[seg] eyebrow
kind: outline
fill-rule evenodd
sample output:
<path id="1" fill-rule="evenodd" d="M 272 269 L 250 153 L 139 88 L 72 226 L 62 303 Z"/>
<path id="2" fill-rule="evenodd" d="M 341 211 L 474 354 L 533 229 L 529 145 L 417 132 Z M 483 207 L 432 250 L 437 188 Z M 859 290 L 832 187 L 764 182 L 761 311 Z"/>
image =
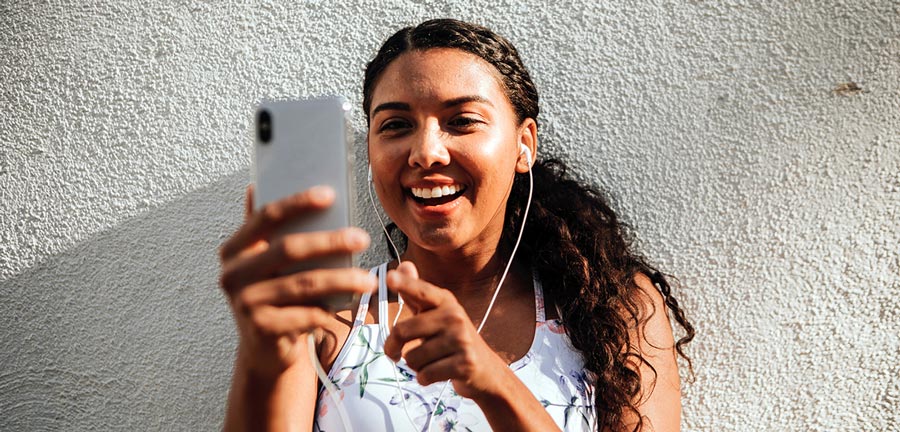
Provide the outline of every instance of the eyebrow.
<path id="1" fill-rule="evenodd" d="M 447 108 L 472 102 L 483 103 L 493 107 L 493 105 L 488 99 L 478 95 L 469 95 L 455 98 L 447 101 L 443 103 L 443 107 Z M 386 102 L 375 107 L 372 111 L 371 116 L 373 116 L 382 111 L 388 110 L 411 111 L 411 107 L 410 104 L 402 102 Z"/>
<path id="2" fill-rule="evenodd" d="M 372 111 L 371 116 L 375 116 L 378 112 L 386 110 L 390 110 L 411 111 L 411 107 L 408 103 L 398 102 L 389 102 L 378 105 Z"/>
<path id="3" fill-rule="evenodd" d="M 469 95 L 452 99 L 443 103 L 444 107 L 447 108 L 467 103 L 474 102 L 483 103 L 493 107 L 493 104 L 488 99 L 478 95 Z"/>

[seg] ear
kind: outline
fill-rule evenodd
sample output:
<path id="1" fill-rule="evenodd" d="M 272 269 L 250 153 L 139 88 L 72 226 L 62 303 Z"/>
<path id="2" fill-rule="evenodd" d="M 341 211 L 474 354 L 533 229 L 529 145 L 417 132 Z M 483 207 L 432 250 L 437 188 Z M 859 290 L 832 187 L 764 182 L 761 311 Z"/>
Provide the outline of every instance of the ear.
<path id="1" fill-rule="evenodd" d="M 517 150 L 522 144 L 531 150 L 531 166 L 537 159 L 537 125 L 534 119 L 527 117 L 521 124 L 518 129 L 518 137 Z M 516 168 L 516 173 L 527 173 L 531 167 L 525 154 L 519 153 Z"/>

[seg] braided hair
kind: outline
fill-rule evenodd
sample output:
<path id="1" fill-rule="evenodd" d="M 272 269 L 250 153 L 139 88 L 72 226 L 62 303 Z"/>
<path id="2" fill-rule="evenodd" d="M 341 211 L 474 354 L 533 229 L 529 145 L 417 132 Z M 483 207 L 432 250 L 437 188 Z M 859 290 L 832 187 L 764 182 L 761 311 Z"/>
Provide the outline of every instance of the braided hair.
<path id="1" fill-rule="evenodd" d="M 586 373 L 594 383 L 594 402 L 599 431 L 620 431 L 627 413 L 634 414 L 639 420 L 633 430 L 640 431 L 644 423 L 638 412 L 639 396 L 652 389 L 641 389 L 641 377 L 634 368 L 634 363 L 646 365 L 655 374 L 655 369 L 642 355 L 629 349 L 635 344 L 629 330 L 645 325 L 655 311 L 644 310 L 648 307 L 641 299 L 635 276 L 642 274 L 648 277 L 661 294 L 667 310 L 686 334 L 675 343 L 676 352 L 690 363 L 682 348 L 694 338 L 695 331 L 672 293 L 667 278 L 633 250 L 633 240 L 627 226 L 620 221 L 604 196 L 596 189 L 576 182 L 567 173 L 565 164 L 559 160 L 539 158 L 532 168 L 534 183 L 532 206 L 522 240 L 520 257 L 525 257 L 545 282 L 545 289 L 565 319 L 565 330 L 573 345 L 583 357 Z M 363 107 L 368 122 L 373 92 L 380 76 L 390 63 L 405 52 L 438 48 L 454 48 L 476 55 L 494 67 L 520 123 L 529 117 L 536 121 L 539 113 L 537 90 L 516 49 L 509 41 L 484 27 L 450 19 L 437 19 L 402 29 L 389 38 L 366 68 L 363 90 Z M 516 174 L 506 210 L 501 248 L 511 247 L 521 224 L 528 191 L 528 174 Z M 388 228 L 392 234 L 399 230 L 393 222 Z M 400 232 L 400 244 L 405 244 L 405 236 Z"/>

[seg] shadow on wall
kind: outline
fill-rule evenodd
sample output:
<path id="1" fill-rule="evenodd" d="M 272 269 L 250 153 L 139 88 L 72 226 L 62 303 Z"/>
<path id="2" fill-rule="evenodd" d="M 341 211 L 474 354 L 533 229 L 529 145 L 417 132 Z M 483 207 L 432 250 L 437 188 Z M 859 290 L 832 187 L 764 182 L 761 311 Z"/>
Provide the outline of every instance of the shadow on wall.
<path id="1" fill-rule="evenodd" d="M 236 338 L 230 313 L 217 285 L 218 272 L 217 247 L 239 224 L 243 207 L 243 191 L 248 181 L 247 172 L 237 172 L 89 239 L 4 283 L 2 305 L 2 373 L 0 377 L 0 430 L 218 430 L 223 417 Z"/>

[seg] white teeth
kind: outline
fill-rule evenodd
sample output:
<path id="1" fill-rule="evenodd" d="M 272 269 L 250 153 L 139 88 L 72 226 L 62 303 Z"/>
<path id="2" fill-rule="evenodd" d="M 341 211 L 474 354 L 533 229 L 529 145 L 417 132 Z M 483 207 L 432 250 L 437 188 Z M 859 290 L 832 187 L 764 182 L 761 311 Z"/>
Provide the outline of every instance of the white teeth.
<path id="1" fill-rule="evenodd" d="M 430 198 L 439 198 L 441 197 L 455 194 L 463 188 L 461 186 L 453 185 L 446 186 L 440 186 L 432 188 L 411 188 L 412 193 L 415 197 L 427 199 Z"/>

